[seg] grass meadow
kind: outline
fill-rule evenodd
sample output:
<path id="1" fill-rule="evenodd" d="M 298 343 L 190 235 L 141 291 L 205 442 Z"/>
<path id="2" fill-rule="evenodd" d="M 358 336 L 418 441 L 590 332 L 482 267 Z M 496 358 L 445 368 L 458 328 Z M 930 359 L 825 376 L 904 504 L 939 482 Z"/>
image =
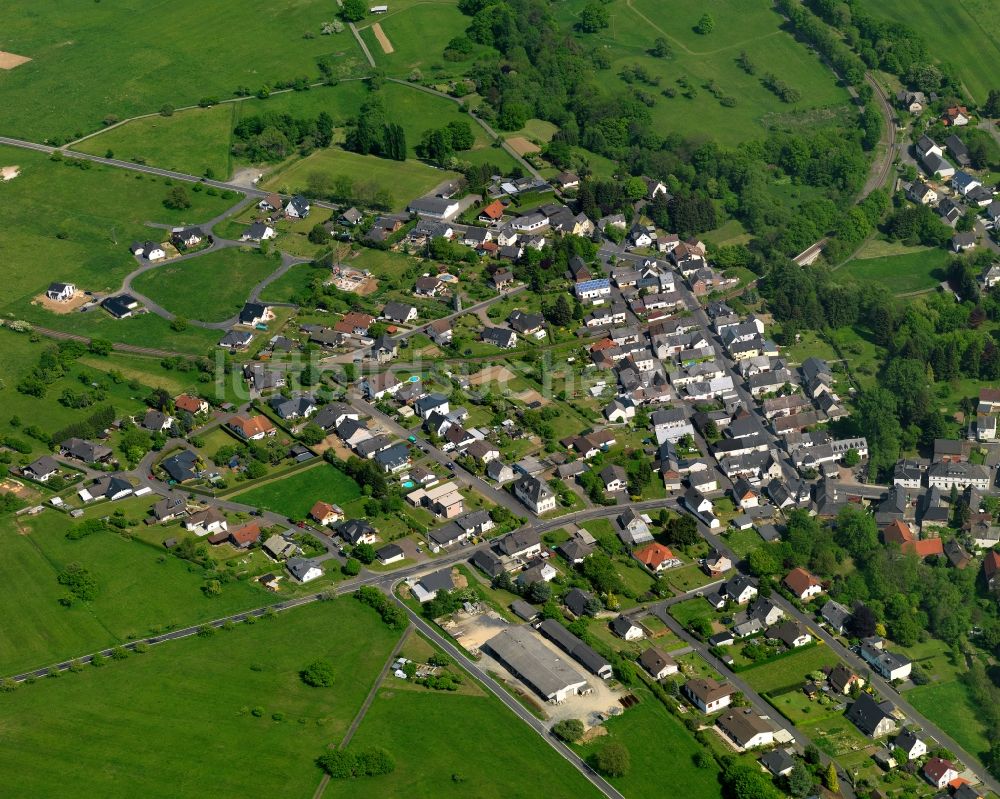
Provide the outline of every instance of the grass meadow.
<path id="1" fill-rule="evenodd" d="M 151 648 L 147 653 L 37 683 L 3 696 L 4 745 L 0 750 L 0 773 L 4 773 L 4 794 L 11 797 L 47 796 L 160 797 L 248 796 L 262 791 L 275 796 L 310 796 L 322 778 L 313 761 L 330 743 L 339 743 L 389 654 L 398 635 L 384 627 L 374 612 L 350 597 L 300 608 L 208 637 L 194 637 Z M 329 689 L 304 686 L 297 672 L 319 657 L 333 665 L 335 682 Z M 398 751 L 395 739 L 380 737 L 377 743 Z"/>
<path id="2" fill-rule="evenodd" d="M 132 284 L 135 289 L 171 312 L 189 319 L 218 323 L 238 313 L 246 301 L 251 289 L 280 266 L 278 255 L 265 255 L 259 250 L 247 247 L 218 250 L 173 264 L 166 262 L 146 272 L 134 279 Z"/>
<path id="3" fill-rule="evenodd" d="M 989 750 L 990 743 L 986 736 L 986 729 L 965 685 L 956 678 L 946 682 L 931 684 L 914 688 L 906 692 L 906 699 L 920 712 L 943 729 L 968 751 L 977 755 L 981 755 Z"/>
<path id="4" fill-rule="evenodd" d="M 261 485 L 231 497 L 235 501 L 267 509 L 294 519 L 304 519 L 312 507 L 319 500 L 342 505 L 361 496 L 360 488 L 350 477 L 329 464 L 320 463 L 313 467 L 295 472 L 292 476 Z"/>
<path id="5" fill-rule="evenodd" d="M 594 739 L 592 743 L 575 746 L 576 751 L 585 758 L 596 753 L 609 742 L 620 742 L 626 746 L 632 758 L 633 767 L 626 777 L 610 779 L 611 784 L 629 799 L 650 799 L 672 794 L 672 786 L 683 785 L 684 795 L 690 799 L 707 799 L 719 796 L 718 769 L 713 760 L 707 768 L 697 768 L 693 761 L 694 754 L 704 750 L 677 718 L 669 713 L 647 690 L 634 691 L 640 702 L 620 715 L 609 719 L 605 724 L 608 734 Z M 647 767 L 653 763 L 663 764 L 664 769 Z"/>
<path id="6" fill-rule="evenodd" d="M 809 673 L 816 671 L 823 667 L 836 665 L 839 661 L 836 655 L 826 646 L 820 643 L 780 658 L 772 662 L 750 668 L 741 672 L 740 676 L 744 679 L 757 691 L 761 693 L 783 692 L 789 688 L 801 686 Z"/>
<path id="7" fill-rule="evenodd" d="M 0 575 L 9 601 L 17 608 L 0 627 L 0 674 L 8 674 L 61 661 L 127 640 L 131 636 L 143 636 L 205 621 L 271 602 L 274 595 L 247 581 L 225 584 L 221 596 L 206 598 L 200 590 L 204 580 L 200 569 L 190 570 L 186 562 L 167 553 L 161 548 L 111 532 L 96 533 L 79 540 L 67 540 L 66 533 L 77 521 L 50 509 L 36 517 L 16 520 L 8 515 L 0 520 L 0 539 L 6 556 L 0 560 Z M 79 563 L 95 576 L 99 592 L 95 600 L 64 607 L 58 601 L 68 593 L 56 580 L 60 571 L 70 563 Z M 97 518 L 123 508 L 129 518 L 141 520 L 155 497 L 122 500 L 111 505 L 104 503 L 87 510 L 85 518 Z"/>
<path id="8" fill-rule="evenodd" d="M 997 34 L 1000 24 L 1000 7 L 992 0 L 966 0 L 949 7 L 948 14 L 941 14 L 939 9 L 920 0 L 866 0 L 862 4 L 875 16 L 901 23 L 917 32 L 927 45 L 929 52 L 938 60 L 950 65 L 974 100 L 979 103 L 985 102 L 990 89 L 996 88 L 1000 81 L 1000 41 Z"/>
<path id="9" fill-rule="evenodd" d="M 551 799 L 579 799 L 601 796 L 581 775 L 493 696 L 474 696 L 457 693 L 431 691 L 393 690 L 391 676 L 375 699 L 351 744 L 358 747 L 381 745 L 389 750 L 397 762 L 394 774 L 371 779 L 348 781 L 331 781 L 324 794 L 325 799 L 405 796 L 411 799 L 463 799 L 474 796 L 480 799 L 532 799 L 543 794 Z"/>
<path id="10" fill-rule="evenodd" d="M 839 278 L 851 278 L 860 283 L 876 283 L 884 285 L 893 293 L 901 294 L 934 288 L 943 279 L 951 254 L 941 249 L 921 248 L 915 251 L 890 256 L 854 259 L 832 273 Z"/>
<path id="11" fill-rule="evenodd" d="M 307 191 L 311 174 L 322 174 L 332 180 L 342 176 L 350 177 L 355 186 L 370 185 L 390 191 L 393 199 L 393 210 L 402 211 L 411 199 L 425 194 L 444 181 L 455 178 L 458 173 L 434 168 L 415 160 L 399 162 L 370 155 L 361 155 L 337 148 L 330 148 L 317 151 L 306 157 L 293 163 L 278 174 L 268 179 L 264 185 L 269 189 L 290 193 Z"/>
<path id="12" fill-rule="evenodd" d="M 239 103 L 229 103 L 204 109 L 199 108 L 178 112 L 171 116 L 159 115 L 138 119 L 85 140 L 72 149 L 101 156 L 111 152 L 116 159 L 152 164 L 173 171 L 201 176 L 207 173 L 224 180 L 232 173 L 229 144 Z"/>
<path id="13" fill-rule="evenodd" d="M 677 0 L 667 8 L 657 0 L 636 0 L 610 7 L 610 26 L 604 31 L 583 37 L 587 43 L 605 48 L 612 62 L 611 71 L 601 73 L 601 81 L 610 97 L 630 93 L 629 85 L 619 78 L 623 68 L 640 65 L 660 82 L 655 86 L 635 85 L 655 97 L 655 106 L 650 109 L 655 128 L 697 138 L 713 138 L 725 146 L 763 135 L 772 123 L 808 124 L 825 120 L 848 101 L 848 95 L 828 69 L 802 45 L 781 29 L 781 20 L 767 0 Z M 802 99 L 792 104 L 783 103 L 761 85 L 761 76 L 769 72 L 779 74 L 801 93 Z M 588 0 L 570 0 L 558 6 L 555 13 L 564 25 L 573 24 Z M 695 34 L 692 29 L 704 12 L 712 13 L 717 25 L 708 37 Z M 658 36 L 666 39 L 674 52 L 672 58 L 660 59 L 647 53 Z M 723 94 L 737 99 L 735 107 L 725 108 L 704 86 L 713 80 Z M 744 72 L 736 62 L 744 50 L 757 69 L 753 76 Z M 692 100 L 685 97 L 677 79 L 686 79 L 698 92 Z M 663 97 L 662 91 L 669 88 L 677 91 L 674 98 Z"/>
<path id="14" fill-rule="evenodd" d="M 0 101 L 5 109 L 0 125 L 1 134 L 36 140 L 77 138 L 100 127 L 106 116 L 125 118 L 158 111 L 166 103 L 178 108 L 197 104 L 203 97 L 228 98 L 241 86 L 255 91 L 262 86 L 303 77 L 318 79 L 317 58 L 332 58 L 336 75 L 344 77 L 366 69 L 361 51 L 348 31 L 332 36 L 319 36 L 320 24 L 335 17 L 335 9 L 321 0 L 268 4 L 250 9 L 235 0 L 176 0 L 170 3 L 144 4 L 140 13 L 130 0 L 105 0 L 100 3 L 68 4 L 59 0 L 41 0 L 31 3 L 17 0 L 5 6 L 2 22 L 5 50 L 33 59 L 20 67 L 0 73 Z"/>

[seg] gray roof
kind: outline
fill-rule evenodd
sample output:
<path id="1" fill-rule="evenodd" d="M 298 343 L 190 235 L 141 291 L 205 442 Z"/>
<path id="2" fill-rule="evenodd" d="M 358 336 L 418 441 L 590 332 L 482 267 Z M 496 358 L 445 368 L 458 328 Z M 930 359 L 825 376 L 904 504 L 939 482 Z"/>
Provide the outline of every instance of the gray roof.
<path id="1" fill-rule="evenodd" d="M 603 676 L 602 672 L 610 671 L 611 667 L 610 662 L 591 648 L 557 621 L 550 619 L 545 619 L 538 627 L 540 632 L 593 673 Z"/>
<path id="2" fill-rule="evenodd" d="M 492 651 L 494 655 L 542 697 L 548 699 L 569 688 L 585 684 L 587 679 L 562 657 L 550 650 L 528 627 L 511 627 L 486 642 L 484 646 Z"/>
<path id="3" fill-rule="evenodd" d="M 429 592 L 434 592 L 444 590 L 452 590 L 454 587 L 450 566 L 438 571 L 424 576 L 418 581 L 421 586 Z"/>

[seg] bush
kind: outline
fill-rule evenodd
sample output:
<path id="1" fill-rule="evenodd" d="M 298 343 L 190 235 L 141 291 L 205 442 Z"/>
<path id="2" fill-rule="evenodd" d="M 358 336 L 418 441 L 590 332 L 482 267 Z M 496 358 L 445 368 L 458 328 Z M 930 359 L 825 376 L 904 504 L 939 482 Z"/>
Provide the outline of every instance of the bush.
<path id="1" fill-rule="evenodd" d="M 630 753 L 624 745 L 618 742 L 613 742 L 608 744 L 597 753 L 595 760 L 597 768 L 602 774 L 612 777 L 623 777 L 629 772 L 631 766 Z"/>
<path id="2" fill-rule="evenodd" d="M 557 723 L 552 729 L 552 733 L 557 737 L 567 743 L 573 743 L 579 740 L 582 736 L 584 732 L 584 726 L 583 722 L 577 719 L 567 719 Z"/>
<path id="3" fill-rule="evenodd" d="M 320 659 L 310 664 L 300 672 L 300 677 L 305 684 L 314 687 L 329 687 L 333 685 L 334 681 L 334 672 L 332 664 L 328 661 Z"/>
<path id="4" fill-rule="evenodd" d="M 332 778 L 337 779 L 349 778 L 354 776 L 355 759 L 352 753 L 345 751 L 334 750 L 319 757 L 316 762 L 319 767 Z"/>

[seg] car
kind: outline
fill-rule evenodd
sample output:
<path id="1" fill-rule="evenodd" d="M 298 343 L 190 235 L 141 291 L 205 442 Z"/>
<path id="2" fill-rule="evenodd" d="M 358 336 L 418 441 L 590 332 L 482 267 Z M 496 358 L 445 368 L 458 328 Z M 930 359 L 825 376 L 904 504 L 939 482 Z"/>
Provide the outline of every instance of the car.
<path id="1" fill-rule="evenodd" d="M 410 435 L 407 439 L 410 443 L 416 443 L 417 441 L 416 437 L 414 435 Z"/>
<path id="2" fill-rule="evenodd" d="M 450 469 L 454 469 L 455 465 L 453 461 L 450 461 L 446 463 L 446 467 Z"/>

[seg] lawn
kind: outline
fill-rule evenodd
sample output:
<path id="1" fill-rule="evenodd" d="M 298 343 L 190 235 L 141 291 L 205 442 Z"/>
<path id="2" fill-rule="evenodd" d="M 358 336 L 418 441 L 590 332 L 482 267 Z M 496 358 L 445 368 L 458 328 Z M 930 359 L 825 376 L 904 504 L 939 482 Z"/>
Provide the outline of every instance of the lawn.
<path id="1" fill-rule="evenodd" d="M 839 279 L 852 279 L 860 283 L 878 283 L 884 285 L 895 294 L 901 294 L 934 288 L 944 277 L 944 271 L 951 256 L 947 251 L 940 249 L 920 248 L 919 250 L 904 254 L 853 260 L 833 273 Z"/>
<path id="2" fill-rule="evenodd" d="M 950 735 L 966 750 L 978 756 L 989 750 L 990 743 L 985 734 L 986 730 L 981 720 L 981 715 L 973 703 L 964 684 L 957 679 L 947 682 L 913 688 L 906 693 L 906 699 L 920 712 Z"/>
<path id="3" fill-rule="evenodd" d="M 824 667 L 836 665 L 839 661 L 836 655 L 827 647 L 821 643 L 816 645 L 807 647 L 800 651 L 778 659 L 773 662 L 753 667 L 741 672 L 740 676 L 748 682 L 758 693 L 780 693 L 792 688 L 801 686 L 805 681 L 807 675 Z"/>
<path id="4" fill-rule="evenodd" d="M 403 0 L 392 4 L 389 13 L 369 16 L 359 26 L 364 39 L 378 66 L 391 75 L 406 77 L 415 69 L 428 77 L 449 74 L 454 75 L 461 74 L 473 58 L 457 62 L 444 61 L 442 54 L 449 40 L 464 34 L 470 19 L 459 11 L 454 0 L 428 3 L 417 0 Z M 393 52 L 386 54 L 370 27 L 377 23 L 391 43 Z M 480 53 L 486 48 L 477 48 Z"/>
<path id="5" fill-rule="evenodd" d="M 861 5 L 876 16 L 901 23 L 918 33 L 927 45 L 932 56 L 948 65 L 958 76 L 975 101 L 981 103 L 985 101 L 989 90 L 995 88 L 1000 81 L 1000 70 L 996 67 L 1000 60 L 1000 43 L 996 35 L 1000 20 L 1000 8 L 991 0 L 964 0 L 949 9 L 948 14 L 937 13 L 935 9 L 920 0 L 866 0 Z M 954 48 L 955 41 L 963 42 L 964 47 Z"/>
<path id="6" fill-rule="evenodd" d="M 351 478 L 331 465 L 319 462 L 313 467 L 296 472 L 290 476 L 260 485 L 231 497 L 234 501 L 267 509 L 294 519 L 304 519 L 315 502 L 320 501 L 343 505 L 361 495 L 360 488 Z"/>
<path id="7" fill-rule="evenodd" d="M 126 640 L 131 636 L 142 636 L 207 620 L 271 602 L 273 595 L 249 582 L 235 582 L 224 585 L 221 596 L 206 598 L 200 590 L 204 580 L 200 570 L 152 545 L 110 532 L 97 533 L 79 540 L 69 540 L 64 535 L 76 522 L 66 515 L 50 510 L 30 519 L 16 522 L 9 516 L 0 521 L 0 536 L 6 556 L 0 562 L 0 574 L 9 600 L 19 609 L 0 628 L 0 673 L 6 674 L 63 660 Z M 55 578 L 66 565 L 76 562 L 88 569 L 96 579 L 99 593 L 95 600 L 65 608 L 58 601 L 68 594 Z M 123 507 L 131 519 L 142 519 L 151 502 L 150 497 L 100 505 L 87 511 L 86 518 L 102 516 Z"/>
<path id="8" fill-rule="evenodd" d="M 701 596 L 670 605 L 669 613 L 676 621 L 686 628 L 696 619 L 713 619 L 718 615 L 709 603 Z"/>
<path id="9" fill-rule="evenodd" d="M 526 799 L 537 796 L 543 783 L 545 795 L 554 799 L 574 799 L 600 796 L 596 789 L 493 696 L 477 696 L 431 691 L 393 690 L 390 683 L 379 692 L 351 744 L 357 747 L 377 745 L 388 749 L 396 761 L 395 773 L 382 777 L 344 782 L 332 780 L 324 794 L 325 799 L 364 797 L 407 797 L 411 799 L 439 799 L 475 797 L 485 799 Z"/>
<path id="10" fill-rule="evenodd" d="M 620 742 L 629 750 L 633 767 L 626 777 L 610 779 L 611 784 L 629 799 L 650 799 L 673 795 L 678 786 L 683 786 L 683 795 L 692 799 L 718 797 L 720 789 L 717 780 L 718 768 L 713 760 L 704 768 L 696 767 L 693 759 L 696 754 L 704 751 L 680 721 L 644 688 L 634 692 L 640 703 L 604 723 L 609 735 L 599 737 L 587 745 L 573 747 L 585 758 L 594 755 L 610 742 Z M 648 768 L 653 763 L 662 764 L 664 768 Z"/>
<path id="11" fill-rule="evenodd" d="M 331 183 L 339 177 L 348 177 L 354 182 L 355 190 L 362 185 L 387 190 L 391 193 L 393 210 L 399 211 L 405 209 L 410 200 L 427 193 L 443 182 L 457 177 L 457 173 L 434 168 L 415 160 L 400 162 L 368 155 L 361 155 L 337 148 L 319 150 L 293 164 L 265 182 L 266 188 L 285 193 L 308 192 L 312 174 L 324 175 Z"/>
<path id="12" fill-rule="evenodd" d="M 144 273 L 133 280 L 132 287 L 169 311 L 188 319 L 209 322 L 219 322 L 236 315 L 246 302 L 253 287 L 280 267 L 280 259 L 276 254 L 268 256 L 256 249 L 243 247 L 218 250 L 173 264 L 168 261 Z"/>
<path id="13" fill-rule="evenodd" d="M 292 302 L 297 297 L 310 289 L 315 278 L 321 274 L 325 277 L 329 277 L 329 270 L 320 270 L 312 268 L 309 264 L 298 264 L 276 280 L 268 285 L 261 293 L 260 299 L 265 302 Z"/>
<path id="14" fill-rule="evenodd" d="M 244 4 L 231 0 L 208 3 L 186 0 L 143 6 L 141 15 L 129 0 L 110 0 L 85 6 L 52 0 L 28 3 L 17 0 L 6 5 L 2 22 L 5 50 L 30 57 L 32 61 L 0 74 L 0 98 L 5 109 L 0 133 L 34 140 L 75 138 L 99 128 L 106 117 L 126 118 L 159 111 L 166 103 L 178 108 L 196 104 L 204 97 L 229 98 L 241 85 L 254 92 L 262 86 L 303 76 L 316 81 L 320 76 L 316 59 L 329 56 L 336 76 L 347 77 L 367 68 L 360 50 L 348 31 L 331 37 L 318 35 L 322 23 L 333 18 L 328 2 L 313 0 L 267 5 L 248 15 Z"/>
<path id="15" fill-rule="evenodd" d="M 105 157 L 109 151 L 118 159 L 150 164 L 174 171 L 201 176 L 207 173 L 219 179 L 227 179 L 231 173 L 229 143 L 238 104 L 233 103 L 204 108 L 197 108 L 179 112 L 169 117 L 158 114 L 154 116 L 141 118 L 83 141 L 72 149 Z"/>
<path id="16" fill-rule="evenodd" d="M 598 33 L 581 37 L 585 43 L 603 49 L 611 60 L 611 70 L 601 74 L 607 96 L 622 96 L 631 93 L 631 87 L 620 76 L 624 69 L 639 65 L 650 74 L 657 85 L 633 84 L 656 101 L 650 111 L 654 126 L 699 139 L 708 135 L 726 146 L 763 135 L 770 126 L 826 124 L 846 104 L 849 96 L 819 59 L 781 28 L 782 20 L 767 0 L 679 0 L 666 6 L 657 0 L 636 0 L 609 8 L 611 26 Z M 802 100 L 791 104 L 783 103 L 763 86 L 760 78 L 769 71 L 786 77 L 790 84 L 801 92 Z M 588 0 L 572 0 L 553 8 L 563 26 L 574 24 Z M 699 36 L 691 30 L 705 11 L 713 14 L 716 24 L 710 36 Z M 647 52 L 657 37 L 665 37 L 674 52 L 672 58 L 655 58 Z M 724 107 L 707 87 L 712 81 L 723 95 L 737 99 L 734 107 Z M 744 50 L 756 67 L 756 75 L 747 75 L 736 62 Z M 689 100 L 678 80 L 686 80 L 697 94 Z M 677 90 L 672 99 L 661 94 L 666 89 Z"/>
<path id="17" fill-rule="evenodd" d="M 398 634 L 386 629 L 374 612 L 350 597 L 301 608 L 209 637 L 194 637 L 152 648 L 147 653 L 22 688 L 4 698 L 4 745 L 0 754 L 0 773 L 5 774 L 5 793 L 10 796 L 194 797 L 251 795 L 261 790 L 277 796 L 311 796 L 322 775 L 312 762 L 331 743 L 339 743 L 390 652 Z M 335 684 L 330 689 L 304 686 L 297 672 L 319 657 L 333 665 Z"/>

